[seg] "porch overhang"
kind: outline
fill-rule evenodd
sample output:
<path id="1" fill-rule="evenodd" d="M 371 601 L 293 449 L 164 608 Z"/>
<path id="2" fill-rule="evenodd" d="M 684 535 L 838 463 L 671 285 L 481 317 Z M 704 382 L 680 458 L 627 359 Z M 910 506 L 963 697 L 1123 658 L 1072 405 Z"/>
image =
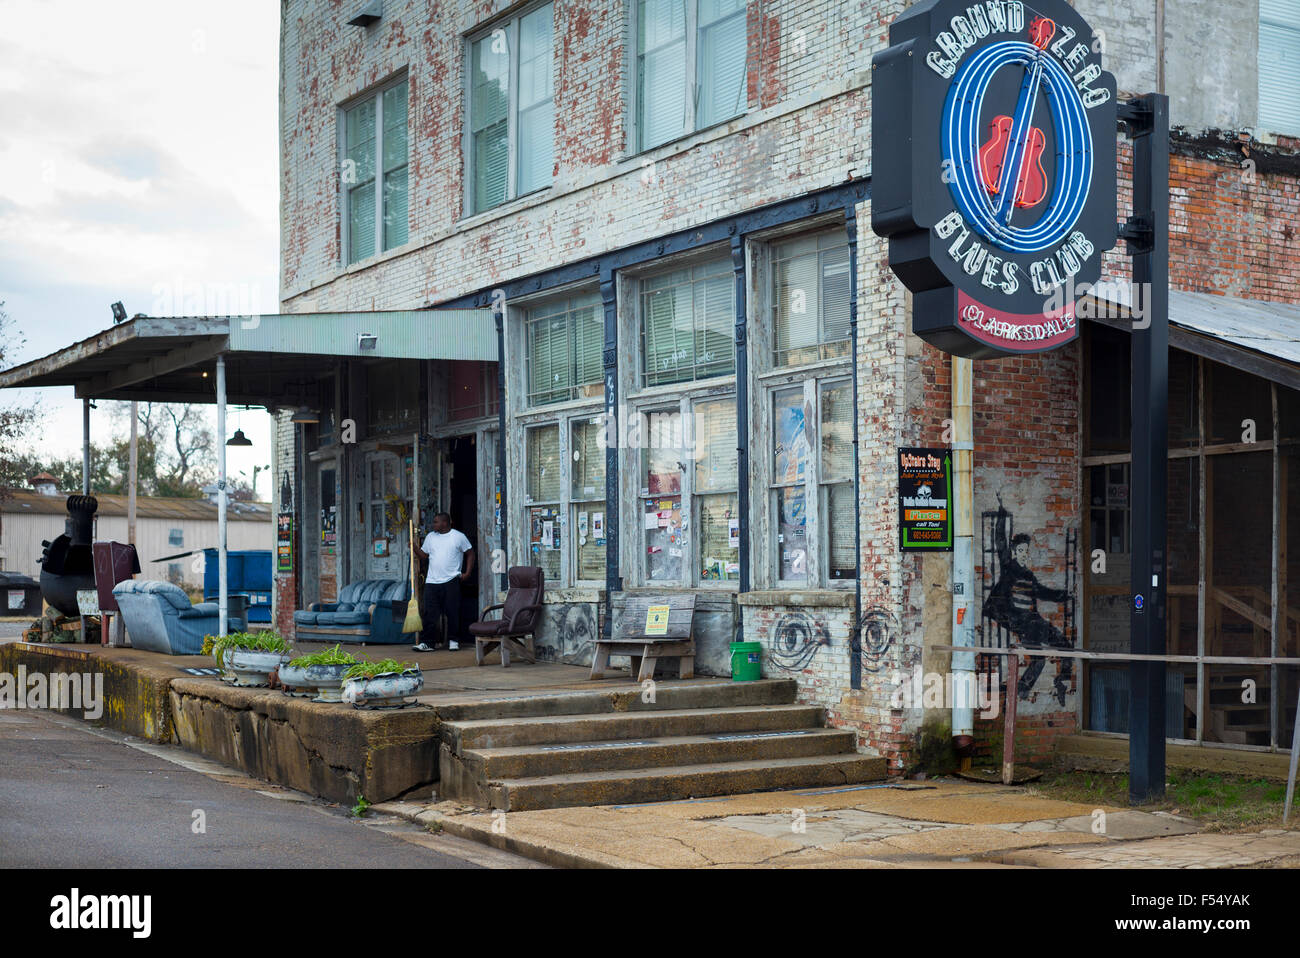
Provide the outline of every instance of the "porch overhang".
<path id="1" fill-rule="evenodd" d="M 491 309 L 434 310 L 250 315 L 227 317 L 136 317 L 48 355 L 0 373 L 0 388 L 73 386 L 77 398 L 192 403 L 216 403 L 215 384 L 210 372 L 217 356 L 225 356 L 228 403 L 274 407 L 295 404 L 315 395 L 315 383 L 341 360 L 386 359 L 497 361 L 495 322 Z"/>

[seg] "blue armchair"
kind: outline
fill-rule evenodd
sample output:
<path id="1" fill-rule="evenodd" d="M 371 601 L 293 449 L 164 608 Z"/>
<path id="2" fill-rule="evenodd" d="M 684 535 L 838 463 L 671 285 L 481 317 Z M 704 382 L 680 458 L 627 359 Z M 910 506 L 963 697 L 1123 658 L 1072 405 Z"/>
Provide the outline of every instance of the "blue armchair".
<path id="1" fill-rule="evenodd" d="M 345 642 L 383 644 L 411 643 L 415 640 L 401 633 L 402 620 L 410 597 L 410 586 L 406 580 L 376 579 L 351 583 L 340 589 L 337 603 L 313 603 L 308 610 L 294 611 L 295 637 L 299 641 Z"/>
<path id="2" fill-rule="evenodd" d="M 219 631 L 219 610 L 217 602 L 206 602 L 192 605 L 184 590 L 169 582 L 146 580 L 127 580 L 114 585 L 112 592 L 119 606 L 133 648 L 176 655 L 200 655 L 205 636 Z M 243 618 L 227 618 L 228 632 L 241 631 L 246 627 Z"/>

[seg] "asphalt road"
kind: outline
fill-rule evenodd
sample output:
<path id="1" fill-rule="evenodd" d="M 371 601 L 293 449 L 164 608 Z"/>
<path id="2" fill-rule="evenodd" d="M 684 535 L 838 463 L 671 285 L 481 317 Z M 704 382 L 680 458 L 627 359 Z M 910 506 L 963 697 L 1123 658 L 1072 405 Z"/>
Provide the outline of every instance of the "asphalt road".
<path id="1" fill-rule="evenodd" d="M 91 728 L 75 719 L 40 711 L 4 710 L 0 712 L 0 867 L 189 868 L 419 868 L 538 867 L 535 863 L 466 840 L 430 834 L 414 824 L 395 819 L 352 819 L 346 810 L 249 778 L 172 747 L 151 745 L 114 732 Z"/>

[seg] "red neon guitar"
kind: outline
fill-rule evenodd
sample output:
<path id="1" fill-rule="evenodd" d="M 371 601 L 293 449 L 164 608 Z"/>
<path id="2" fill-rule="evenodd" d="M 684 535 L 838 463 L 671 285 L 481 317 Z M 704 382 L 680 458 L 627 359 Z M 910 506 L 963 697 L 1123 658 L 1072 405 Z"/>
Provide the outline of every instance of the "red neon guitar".
<path id="1" fill-rule="evenodd" d="M 1030 124 L 1025 132 L 1015 130 L 1015 120 L 1009 115 L 998 115 L 991 122 L 990 138 L 980 150 L 980 172 L 985 189 L 997 197 L 1014 176 L 1014 187 L 1010 190 L 1013 208 L 1030 208 L 1042 202 L 1048 191 L 1047 177 L 1041 159 L 1045 144 L 1045 136 L 1041 129 Z M 1041 62 L 1035 61 L 1027 72 L 1016 113 L 1026 121 L 1030 118 L 1041 75 Z M 1055 23 L 1049 19 L 1040 17 L 1031 22 L 1029 30 L 1031 41 L 1040 51 L 1044 50 L 1055 32 Z M 1004 197 L 997 207 L 1006 208 Z M 1010 161 L 1012 169 L 1005 169 Z"/>

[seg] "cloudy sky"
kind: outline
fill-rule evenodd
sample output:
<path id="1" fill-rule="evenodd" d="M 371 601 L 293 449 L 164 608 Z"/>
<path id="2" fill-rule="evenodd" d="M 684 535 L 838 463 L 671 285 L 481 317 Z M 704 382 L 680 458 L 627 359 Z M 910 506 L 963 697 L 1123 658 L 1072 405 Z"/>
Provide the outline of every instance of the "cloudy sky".
<path id="1" fill-rule="evenodd" d="M 28 342 L 5 359 L 18 364 L 47 354 L 112 325 L 110 303 L 121 299 L 130 315 L 273 312 L 277 309 L 278 210 L 277 75 L 279 3 L 274 0 L 0 0 L 0 275 L 0 301 Z M 68 388 L 9 392 L 0 402 L 25 401 L 38 394 L 46 417 L 35 447 L 58 457 L 80 453 L 81 407 Z M 269 416 L 260 410 L 232 412 L 228 429 L 243 428 L 255 447 L 230 450 L 230 475 L 270 461 Z M 105 439 L 114 427 L 109 402 L 92 412 L 92 436 Z M 259 493 L 269 494 L 270 478 L 259 477 Z"/>

